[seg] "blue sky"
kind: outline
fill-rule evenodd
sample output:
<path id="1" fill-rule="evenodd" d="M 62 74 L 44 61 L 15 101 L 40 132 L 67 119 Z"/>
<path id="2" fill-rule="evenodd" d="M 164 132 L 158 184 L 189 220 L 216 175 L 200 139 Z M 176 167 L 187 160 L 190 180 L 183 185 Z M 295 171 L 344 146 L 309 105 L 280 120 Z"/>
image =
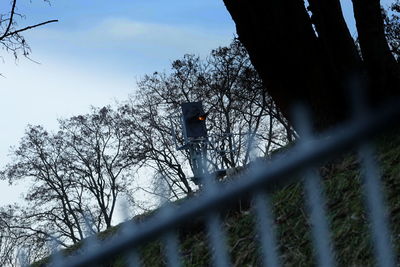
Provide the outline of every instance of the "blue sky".
<path id="1" fill-rule="evenodd" d="M 135 90 L 136 80 L 145 74 L 168 69 L 172 60 L 179 58 L 186 53 L 192 53 L 204 56 L 212 49 L 222 45 L 227 45 L 234 36 L 235 29 L 232 21 L 222 2 L 213 0 L 129 0 L 108 1 L 102 0 L 52 0 L 51 5 L 41 0 L 19 0 L 19 12 L 26 15 L 26 19 L 19 22 L 21 27 L 56 18 L 59 22 L 29 31 L 24 34 L 32 49 L 31 58 L 38 64 L 21 57 L 16 61 L 2 50 L 4 62 L 0 64 L 0 71 L 6 78 L 0 78 L 0 123 L 2 127 L 0 134 L 0 167 L 10 160 L 7 156 L 10 145 L 17 145 L 27 124 L 42 124 L 48 129 L 56 129 L 58 118 L 89 112 L 90 105 L 99 106 L 110 104 L 117 100 L 123 100 Z M 0 205 L 16 200 L 26 185 L 7 188 L 5 183 L 0 181 Z M 1 1 L 0 10 L 6 10 L 8 1 Z"/>
<path id="2" fill-rule="evenodd" d="M 209 0 L 175 0 L 171 1 L 159 0 L 116 1 L 92 0 L 79 1 L 75 0 L 63 0 L 53 1 L 51 6 L 37 0 L 31 4 L 27 3 L 23 8 L 25 13 L 34 12 L 28 19 L 32 23 L 45 19 L 56 18 L 61 21 L 57 24 L 44 27 L 27 34 L 35 51 L 34 58 L 40 61 L 38 57 L 39 50 L 45 50 L 46 54 L 57 55 L 67 55 L 69 59 L 80 61 L 84 58 L 92 62 L 114 65 L 119 71 L 142 74 L 167 67 L 165 63 L 185 53 L 205 53 L 214 46 L 224 44 L 233 36 L 234 26 L 221 1 Z M 39 43 L 34 48 L 32 42 Z"/>
<path id="3" fill-rule="evenodd" d="M 115 100 L 125 100 L 129 94 L 134 92 L 136 80 L 146 73 L 168 70 L 171 61 L 191 52 L 205 57 L 211 49 L 228 44 L 235 34 L 235 27 L 221 0 L 74 0 L 52 0 L 50 5 L 42 0 L 19 0 L 19 12 L 26 15 L 26 19 L 19 22 L 21 27 L 52 19 L 59 19 L 59 23 L 51 24 L 26 32 L 25 36 L 32 49 L 31 58 L 41 64 L 34 63 L 22 57 L 17 62 L 4 51 L 0 52 L 4 60 L 0 65 L 0 71 L 6 78 L 0 78 L 0 105 L 0 167 L 8 160 L 7 154 L 11 145 L 17 145 L 27 124 L 42 124 L 48 129 L 56 129 L 58 118 L 89 112 L 89 105 L 100 106 L 111 104 Z M 0 182 L 0 205 L 16 200 L 24 186 L 7 188 L 4 182 Z M 356 34 L 352 16 L 350 0 L 341 1 L 352 34 Z M 8 1 L 0 1 L 0 11 L 6 10 Z M 392 1 L 384 0 L 384 5 Z"/>

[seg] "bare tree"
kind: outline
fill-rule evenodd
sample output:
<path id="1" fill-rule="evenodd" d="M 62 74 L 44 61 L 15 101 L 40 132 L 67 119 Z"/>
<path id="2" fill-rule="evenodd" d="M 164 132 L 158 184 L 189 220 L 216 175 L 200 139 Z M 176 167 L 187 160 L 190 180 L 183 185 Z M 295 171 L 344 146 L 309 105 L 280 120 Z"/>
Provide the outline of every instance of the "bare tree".
<path id="1" fill-rule="evenodd" d="M 188 155 L 186 151 L 176 151 L 170 124 L 179 129 L 180 104 L 184 102 L 203 101 L 207 115 L 207 126 L 210 137 L 213 141 L 210 145 L 215 153 L 210 153 L 209 157 L 211 170 L 234 167 L 247 164 L 250 159 L 250 152 L 254 151 L 257 156 L 265 156 L 272 150 L 283 145 L 292 140 L 293 134 L 291 127 L 278 110 L 270 97 L 266 94 L 261 81 L 251 64 L 248 54 L 238 40 L 234 40 L 228 47 L 221 47 L 212 51 L 210 55 L 205 61 L 193 55 L 185 55 L 182 59 L 173 61 L 170 73 L 160 73 L 156 72 L 151 75 L 147 75 L 139 81 L 137 94 L 132 97 L 130 103 L 124 106 L 127 115 L 127 119 L 131 124 L 133 139 L 141 149 L 140 159 L 146 166 L 154 169 L 157 176 L 166 178 L 176 197 L 181 193 L 188 194 L 192 193 L 192 184 L 188 179 L 190 175 L 190 167 L 188 163 Z M 178 133 L 177 139 L 182 145 L 182 137 Z"/>
<path id="2" fill-rule="evenodd" d="M 51 23 L 59 21 L 57 20 L 49 20 L 36 24 L 30 25 L 23 27 L 19 27 L 17 21 L 25 16 L 17 12 L 17 0 L 11 0 L 9 10 L 7 13 L 0 13 L 0 46 L 8 52 L 12 52 L 15 58 L 18 54 L 22 54 L 23 56 L 28 57 L 31 50 L 28 44 L 22 34 L 24 32 L 31 29 L 45 25 Z M 48 2 L 47 0 L 44 1 Z"/>
<path id="3" fill-rule="evenodd" d="M 131 176 L 132 167 L 137 163 L 131 154 L 133 149 L 127 137 L 127 133 L 120 121 L 120 114 L 107 107 L 100 109 L 93 109 L 93 113 L 83 116 L 78 116 L 62 121 L 60 129 L 66 133 L 65 143 L 68 148 L 66 155 L 68 162 L 68 168 L 79 185 L 78 187 L 89 192 L 94 198 L 94 204 L 99 213 L 97 216 L 102 217 L 95 221 L 104 223 L 107 228 L 111 227 L 117 199 L 120 193 L 124 192 L 128 187 L 128 179 L 133 179 Z M 100 230 L 101 225 L 97 225 Z"/>
<path id="4" fill-rule="evenodd" d="M 32 224 L 29 226 L 43 232 L 43 228 L 47 229 L 48 223 L 51 222 L 52 226 L 58 228 L 60 232 L 61 242 L 69 240 L 75 243 L 84 237 L 83 228 L 82 193 L 76 186 L 77 184 L 68 168 L 69 163 L 65 158 L 64 154 L 67 149 L 66 144 L 63 140 L 64 133 L 51 134 L 46 131 L 40 126 L 29 126 L 19 146 L 14 152 L 14 161 L 6 166 L 2 174 L 2 179 L 7 179 L 11 183 L 27 179 L 31 179 L 31 185 L 25 198 L 30 211 L 26 216 L 32 218 Z M 50 235 L 55 233 L 47 232 Z"/>
<path id="5" fill-rule="evenodd" d="M 171 127 L 168 115 L 160 116 L 163 112 L 162 107 L 154 103 L 152 98 L 143 98 L 140 104 L 125 105 L 120 108 L 125 115 L 125 127 L 130 133 L 131 146 L 135 148 L 132 155 L 140 163 L 141 168 L 146 168 L 153 171 L 151 175 L 155 177 L 163 177 L 168 180 L 168 184 L 175 198 L 181 198 L 183 193 L 184 195 L 191 194 L 193 190 L 187 175 L 188 175 L 185 164 L 187 157 L 184 153 L 180 152 L 177 153 L 171 133 Z"/>
<path id="6" fill-rule="evenodd" d="M 28 252 L 33 247 L 56 240 L 58 246 L 65 247 L 78 242 L 90 234 L 95 234 L 112 226 L 117 199 L 123 193 L 129 193 L 128 179 L 135 164 L 131 155 L 131 146 L 125 139 L 126 133 L 120 122 L 119 114 L 106 107 L 101 109 L 93 108 L 92 113 L 60 121 L 60 130 L 55 133 L 49 133 L 40 126 L 29 126 L 17 149 L 13 151 L 14 159 L 1 173 L 1 178 L 6 179 L 11 183 L 23 180 L 30 182 L 29 190 L 25 197 L 26 203 L 11 214 L 11 220 L 6 229 L 11 233 L 16 245 L 21 244 L 28 247 Z M 18 246 L 14 246 L 14 255 Z M 89 220 L 90 228 L 86 227 Z"/>
<path id="7" fill-rule="evenodd" d="M 23 263 L 36 261 L 44 257 L 49 254 L 50 250 L 49 242 L 53 239 L 48 233 L 52 227 L 50 224 L 46 232 L 42 232 L 37 229 L 34 229 L 30 224 L 31 222 L 29 217 L 25 217 L 25 212 L 19 207 L 15 205 L 9 206 L 4 208 L 0 208 L 0 266 L 20 266 L 24 265 Z"/>

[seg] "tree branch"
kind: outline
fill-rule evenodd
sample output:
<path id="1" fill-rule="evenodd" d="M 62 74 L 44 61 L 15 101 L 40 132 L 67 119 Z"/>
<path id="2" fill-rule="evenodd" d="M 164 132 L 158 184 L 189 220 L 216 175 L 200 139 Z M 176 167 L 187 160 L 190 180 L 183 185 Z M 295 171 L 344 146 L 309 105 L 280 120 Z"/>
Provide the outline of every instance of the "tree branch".
<path id="1" fill-rule="evenodd" d="M 16 1 L 17 0 L 14 0 L 12 6 L 9 22 L 9 23 L 4 33 L 0 38 L 0 40 L 4 39 L 6 37 L 10 30 L 11 26 L 13 22 L 13 18 L 15 13 Z"/>
<path id="2" fill-rule="evenodd" d="M 3 34 L 3 35 L 0 39 L 1 40 L 5 38 L 19 33 L 30 29 L 45 25 L 46 24 L 57 22 L 59 21 L 57 20 L 50 20 L 41 23 L 29 26 L 18 30 Z"/>

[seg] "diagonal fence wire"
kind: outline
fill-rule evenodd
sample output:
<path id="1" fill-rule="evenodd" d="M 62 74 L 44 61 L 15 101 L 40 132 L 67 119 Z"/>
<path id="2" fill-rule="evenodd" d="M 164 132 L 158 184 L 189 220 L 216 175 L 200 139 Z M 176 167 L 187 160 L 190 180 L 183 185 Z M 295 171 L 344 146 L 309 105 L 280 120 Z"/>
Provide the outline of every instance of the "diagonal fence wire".
<path id="1" fill-rule="evenodd" d="M 312 146 L 306 150 L 300 146 L 293 148 L 294 152 L 290 154 L 283 160 L 274 160 L 269 164 L 261 164 L 254 167 L 248 179 L 239 179 L 224 185 L 214 185 L 211 193 L 202 194 L 198 197 L 185 201 L 178 209 L 174 209 L 165 216 L 159 214 L 136 226 L 136 230 L 130 233 L 125 234 L 116 239 L 109 240 L 104 242 L 94 250 L 93 249 L 82 255 L 73 255 L 64 259 L 58 266 L 85 266 L 108 259 L 116 254 L 129 251 L 131 248 L 152 240 L 184 224 L 190 223 L 194 217 L 206 216 L 217 213 L 232 202 L 251 192 L 258 192 L 260 188 L 279 183 L 284 184 L 293 179 L 292 174 L 315 167 L 324 160 L 328 159 L 348 148 L 359 145 L 400 120 L 400 102 L 396 101 L 393 105 L 387 104 L 386 108 L 364 117 L 369 119 L 361 119 L 349 122 L 342 127 L 330 132 L 326 135 L 315 139 Z M 215 263 L 221 262 L 219 266 L 230 266 L 225 264 L 229 264 L 227 255 L 222 250 L 216 253 L 222 256 L 221 260 L 216 259 Z M 213 222 L 217 227 L 209 227 L 217 232 L 216 238 L 223 232 L 218 229 L 219 220 Z M 218 247 L 219 238 L 216 243 L 213 247 Z"/>
<path id="2" fill-rule="evenodd" d="M 316 251 L 317 257 L 318 266 L 330 267 L 335 266 L 334 259 L 334 254 L 333 252 L 330 234 L 329 227 L 325 210 L 325 202 L 324 195 L 322 189 L 322 185 L 320 176 L 316 174 L 316 172 L 312 170 L 306 172 L 305 182 L 304 180 L 307 202 L 308 206 L 310 215 L 310 219 L 312 227 L 312 231 L 314 246 Z"/>
<path id="3" fill-rule="evenodd" d="M 209 243 L 209 247 L 211 251 L 212 257 L 212 262 L 214 266 L 219 267 L 227 267 L 231 266 L 228 255 L 225 234 L 223 230 L 219 213 L 211 210 L 206 217 L 206 223 L 208 235 Z M 204 190 L 203 195 L 211 197 L 216 194 L 218 194 L 218 189 L 214 177 L 210 173 L 206 172 L 204 178 Z M 201 164 L 205 164 L 204 160 Z M 205 169 L 203 165 L 204 171 Z"/>
<path id="4" fill-rule="evenodd" d="M 51 255 L 50 262 L 51 262 L 50 266 L 59 266 L 62 262 L 62 256 L 61 252 L 57 249 L 57 245 L 58 245 L 56 237 L 51 237 L 51 244 L 50 242 L 51 250 Z"/>
<path id="5" fill-rule="evenodd" d="M 259 253 L 260 251 L 263 266 L 273 267 L 277 267 L 281 265 L 278 254 L 278 246 L 275 233 L 275 225 L 270 203 L 269 193 L 265 187 L 263 190 L 254 193 L 254 195 L 252 199 L 253 203 L 253 211 L 255 214 L 256 232 L 257 230 L 258 241 L 260 245 L 259 248 Z M 256 147 L 256 141 L 249 131 L 248 136 L 249 160 L 254 152 L 254 148 Z M 251 172 L 248 174 L 251 175 Z"/>
<path id="6" fill-rule="evenodd" d="M 167 266 L 172 267 L 180 267 L 181 265 L 179 254 L 179 248 L 178 239 L 176 233 L 172 231 L 168 231 L 164 236 L 165 252 L 167 260 Z"/>
<path id="7" fill-rule="evenodd" d="M 374 250 L 374 254 L 377 266 L 384 267 L 390 267 L 395 266 L 395 261 L 394 257 L 386 211 L 386 207 L 382 191 L 382 185 L 380 181 L 381 177 L 380 171 L 374 156 L 374 150 L 372 145 L 366 142 L 361 142 L 358 147 L 358 156 L 361 166 L 362 187 L 366 209 L 370 224 L 370 230 L 372 234 L 372 241 Z M 366 94 L 364 90 L 366 84 L 361 84 L 362 79 L 358 79 L 353 81 L 351 89 L 351 95 L 354 120 L 359 120 L 368 118 Z"/>
<path id="8" fill-rule="evenodd" d="M 264 192 L 260 192 L 255 194 L 254 201 L 254 208 L 256 216 L 256 223 L 257 231 L 259 238 L 263 266 L 273 267 L 277 267 L 281 266 L 277 252 L 278 248 L 275 233 L 275 228 L 272 214 L 270 204 L 270 200 L 268 194 Z"/>
<path id="9" fill-rule="evenodd" d="M 213 266 L 220 267 L 227 267 L 231 266 L 228 255 L 225 235 L 222 229 L 220 216 L 216 213 L 212 212 L 207 216 L 207 228 L 209 236 L 210 248 L 212 252 L 212 258 Z"/>
<path id="10" fill-rule="evenodd" d="M 136 247 L 131 247 L 124 255 L 125 262 L 126 262 L 128 267 L 140 267 L 141 265 L 140 258 L 138 253 Z M 135 234 L 135 223 L 131 221 L 127 221 L 122 225 L 121 234 L 124 235 L 130 235 Z"/>
<path id="11" fill-rule="evenodd" d="M 321 178 L 316 170 L 309 168 L 305 172 L 304 184 L 305 190 L 305 195 L 307 202 L 308 210 L 310 215 L 311 229 L 318 266 L 331 267 L 335 266 L 334 260 L 334 256 L 327 217 L 325 210 L 325 202 L 326 202 L 323 190 L 323 186 L 321 182 Z M 304 150 L 310 149 L 313 143 L 313 135 L 311 125 L 310 116 L 307 110 L 301 106 L 297 106 L 295 110 L 295 121 L 301 137 L 300 142 L 300 148 Z"/>
<path id="12" fill-rule="evenodd" d="M 361 171 L 363 182 L 364 196 L 372 234 L 372 238 L 377 266 L 386 267 L 390 267 L 395 266 L 395 264 L 389 229 L 386 213 L 386 206 L 384 202 L 384 198 L 381 190 L 382 188 L 380 181 L 380 172 L 376 162 L 373 156 L 373 150 L 371 146 L 366 144 L 362 144 L 359 149 L 359 156 L 361 163 Z"/>
<path id="13" fill-rule="evenodd" d="M 181 265 L 180 260 L 179 249 L 178 238 L 176 233 L 174 230 L 170 230 L 165 233 L 163 237 L 164 245 L 164 252 L 165 256 L 167 259 L 167 266 L 170 267 L 180 267 Z M 162 212 L 165 217 L 169 215 L 173 210 L 173 208 L 172 203 L 165 203 L 164 208 L 163 207 Z"/>
<path id="14" fill-rule="evenodd" d="M 136 223 L 132 220 L 132 216 L 129 211 L 128 204 L 128 200 L 125 198 L 123 198 L 121 203 L 120 204 L 120 210 L 121 210 L 124 222 L 121 226 L 120 234 L 125 235 L 134 234 L 134 233 L 136 229 Z M 140 267 L 141 265 L 139 254 L 136 247 L 132 247 L 124 253 L 123 258 L 125 262 L 127 267 Z"/>

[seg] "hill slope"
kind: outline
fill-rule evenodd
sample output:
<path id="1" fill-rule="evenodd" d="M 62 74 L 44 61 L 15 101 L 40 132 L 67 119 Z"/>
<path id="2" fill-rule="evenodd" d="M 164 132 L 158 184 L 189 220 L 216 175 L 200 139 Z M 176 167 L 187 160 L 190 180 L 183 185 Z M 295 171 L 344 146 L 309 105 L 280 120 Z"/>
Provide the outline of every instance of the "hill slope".
<path id="1" fill-rule="evenodd" d="M 326 164 L 320 170 L 323 177 L 324 187 L 327 198 L 327 206 L 334 245 L 338 266 L 367 266 L 373 264 L 372 249 L 361 189 L 358 161 L 353 154 L 349 153 L 334 161 Z M 314 261 L 312 254 L 312 247 L 310 239 L 310 230 L 306 207 L 304 206 L 302 182 L 296 182 L 276 191 L 272 196 L 273 209 L 279 244 L 279 251 L 282 263 L 286 266 L 311 266 Z M 400 136 L 397 131 L 378 139 L 376 145 L 378 153 L 377 158 L 381 166 L 385 193 L 396 255 L 400 255 Z M 228 243 L 231 261 L 234 266 L 260 266 L 257 237 L 254 231 L 254 217 L 244 202 L 242 208 L 234 208 L 224 215 L 224 228 L 227 234 Z M 181 249 L 180 253 L 185 266 L 209 266 L 210 252 L 207 246 L 207 240 L 201 221 L 196 221 L 191 225 L 178 231 Z M 163 248 L 159 241 L 154 241 L 139 249 L 143 266 L 165 266 L 165 259 L 163 255 Z M 104 266 L 125 266 L 123 257 L 117 257 Z M 119 227 L 117 227 L 101 234 L 101 238 L 112 234 Z M 38 262 L 35 266 L 41 266 Z"/>

